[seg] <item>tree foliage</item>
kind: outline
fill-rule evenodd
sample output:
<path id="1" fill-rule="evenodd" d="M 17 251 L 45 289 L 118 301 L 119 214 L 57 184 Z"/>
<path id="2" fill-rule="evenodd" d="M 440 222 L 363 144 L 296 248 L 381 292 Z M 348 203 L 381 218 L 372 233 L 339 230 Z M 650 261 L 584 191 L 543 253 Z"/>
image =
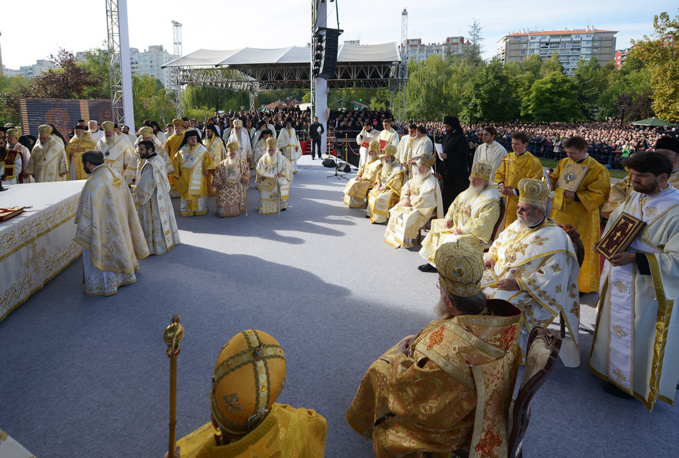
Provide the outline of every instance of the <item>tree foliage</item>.
<path id="1" fill-rule="evenodd" d="M 74 99 L 87 98 L 85 94 L 94 95 L 94 98 L 103 98 L 111 95 L 106 94 L 101 90 L 105 80 L 100 76 L 93 73 L 85 67 L 78 64 L 74 56 L 71 52 L 61 49 L 56 56 L 52 55 L 51 59 L 56 63 L 57 67 L 42 73 L 33 79 L 34 92 L 42 97 L 49 98 L 55 98 Z"/>
<path id="2" fill-rule="evenodd" d="M 655 31 L 652 37 L 644 36 L 643 40 L 633 41 L 634 47 L 631 53 L 646 64 L 650 70 L 650 81 L 653 91 L 653 109 L 660 119 L 672 122 L 679 122 L 679 14 L 672 20 L 667 12 L 662 12 L 654 18 L 653 24 Z"/>
<path id="3" fill-rule="evenodd" d="M 171 95 L 162 85 L 159 80 L 148 75 L 132 75 L 133 106 L 135 122 L 139 125 L 145 120 L 155 120 L 159 122 L 164 123 L 171 121 L 176 113 L 175 105 Z"/>
<path id="4" fill-rule="evenodd" d="M 524 101 L 522 112 L 529 117 L 529 121 L 542 122 L 573 121 L 581 120 L 583 117 L 577 98 L 578 94 L 576 85 L 571 79 L 564 75 L 557 72 L 552 72 L 545 77 L 535 82 L 531 88 L 530 95 Z"/>

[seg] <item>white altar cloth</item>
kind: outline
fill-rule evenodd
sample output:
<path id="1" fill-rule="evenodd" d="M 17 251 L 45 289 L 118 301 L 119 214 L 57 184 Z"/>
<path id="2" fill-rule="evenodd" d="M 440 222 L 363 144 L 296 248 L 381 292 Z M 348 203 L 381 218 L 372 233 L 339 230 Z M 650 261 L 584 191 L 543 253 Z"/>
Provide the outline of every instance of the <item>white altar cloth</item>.
<path id="1" fill-rule="evenodd" d="M 23 213 L 6 222 L 0 222 L 0 322 L 10 312 L 81 255 L 81 247 L 73 241 L 76 229 L 74 219 L 81 191 L 86 180 L 61 182 L 21 184 L 7 186 L 8 190 L 0 193 L 0 208 L 23 206 L 32 206 Z"/>

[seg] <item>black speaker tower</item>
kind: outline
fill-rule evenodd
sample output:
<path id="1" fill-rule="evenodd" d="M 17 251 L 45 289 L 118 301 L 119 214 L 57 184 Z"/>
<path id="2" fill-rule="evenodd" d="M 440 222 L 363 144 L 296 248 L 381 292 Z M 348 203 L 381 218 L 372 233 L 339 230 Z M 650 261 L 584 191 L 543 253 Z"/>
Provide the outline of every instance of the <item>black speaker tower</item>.
<path id="1" fill-rule="evenodd" d="M 314 34 L 313 40 L 314 56 L 313 77 L 318 77 L 328 79 L 334 76 L 337 62 L 338 46 L 338 37 L 344 31 L 340 29 L 322 28 L 318 28 Z"/>

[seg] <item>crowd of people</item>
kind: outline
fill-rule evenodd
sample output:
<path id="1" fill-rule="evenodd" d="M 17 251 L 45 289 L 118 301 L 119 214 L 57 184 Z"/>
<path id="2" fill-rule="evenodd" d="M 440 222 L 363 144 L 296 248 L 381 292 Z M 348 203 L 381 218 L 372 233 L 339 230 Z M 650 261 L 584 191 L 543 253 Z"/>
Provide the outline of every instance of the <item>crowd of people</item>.
<path id="1" fill-rule="evenodd" d="M 423 451 L 442 454 L 469 446 L 489 457 L 506 453 L 508 403 L 487 401 L 512 392 L 519 364 L 525 358 L 529 333 L 560 319 L 567 331 L 559 357 L 568 368 L 581 365 L 578 338 L 581 293 L 601 292 L 590 369 L 608 383 L 604 389 L 614 396 L 637 398 L 651 411 L 657 401 L 672 402 L 679 377 L 679 364 L 673 356 L 679 340 L 671 304 L 679 295 L 676 279 L 679 260 L 679 138 L 648 131 L 610 133 L 615 126 L 603 124 L 590 132 L 575 126 L 486 125 L 468 132 L 454 116 L 446 116 L 440 124 L 410 123 L 401 137 L 389 111 L 334 113 L 329 126 L 336 130 L 355 128 L 360 158 L 358 173 L 344 188 L 344 203 L 351 208 L 364 208 L 372 224 L 385 224 L 384 241 L 393 248 L 411 248 L 421 243 L 419 254 L 425 261 L 418 270 L 438 274 L 437 319 L 417 334 L 403 338 L 369 368 L 346 415 L 353 430 L 372 440 L 376 455 L 402 456 Z M 256 112 L 218 114 L 202 123 L 177 118 L 163 131 L 157 122 L 149 121 L 135 134 L 110 122 L 78 122 L 67 141 L 49 125 L 41 125 L 35 145 L 28 149 L 19 130 L 11 125 L 0 134 L 5 179 L 23 183 L 86 179 L 76 217 L 76 240 L 83 248 L 85 290 L 88 295 L 115 295 L 119 286 L 135 282 L 141 258 L 166 253 L 180 242 L 171 197 L 178 197 L 181 218 L 208 214 L 210 197 L 214 195 L 217 217 L 239 216 L 245 209 L 253 169 L 260 215 L 284 212 L 301 150 L 295 126 L 305 127 L 309 137 L 318 137 L 323 126 L 295 109 L 273 115 Z M 317 456 L 324 448 L 327 423 L 316 412 L 273 403 L 283 387 L 285 364 L 281 345 L 263 331 L 249 330 L 235 336 L 222 351 L 216 365 L 211 394 L 212 422 L 181 441 L 183 456 L 267 447 L 297 447 L 298 456 Z M 592 143 L 627 134 L 643 150 L 624 160 L 629 176 L 612 187 L 608 170 L 591 151 Z M 616 245 L 622 222 L 637 221 L 645 226 L 630 243 L 610 252 L 601 271 L 595 245 L 601 240 Z M 555 169 L 545 171 L 530 146 L 538 138 L 557 138 L 561 158 Z M 231 364 L 252 366 L 259 376 L 243 379 Z M 227 389 L 230 376 L 242 387 L 237 396 Z M 602 237 L 600 226 L 601 211 L 610 216 Z M 476 421 L 481 409 L 485 421 Z"/>

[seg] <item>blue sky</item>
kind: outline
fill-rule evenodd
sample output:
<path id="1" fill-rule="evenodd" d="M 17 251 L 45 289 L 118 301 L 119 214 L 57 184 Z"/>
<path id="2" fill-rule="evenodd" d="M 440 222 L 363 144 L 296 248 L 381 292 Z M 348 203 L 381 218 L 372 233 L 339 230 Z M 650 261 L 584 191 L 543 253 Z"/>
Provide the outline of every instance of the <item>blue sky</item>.
<path id="1" fill-rule="evenodd" d="M 473 1 L 445 0 L 410 1 L 376 0 L 370 1 L 336 0 L 339 10 L 339 26 L 346 31 L 339 40 L 360 39 L 362 44 L 375 44 L 400 40 L 401 12 L 405 6 L 409 14 L 408 38 L 421 38 L 425 42 L 440 42 L 449 36 L 468 36 L 468 30 L 475 17 L 482 26 L 484 58 L 495 55 L 497 41 L 507 34 L 525 29 L 544 30 L 583 28 L 589 24 L 601 29 L 618 31 L 616 48 L 629 47 L 630 40 L 652 34 L 653 16 L 665 10 L 673 17 L 679 14 L 676 1 L 625 2 L 606 0 L 574 0 L 563 2 L 529 0 L 514 2 L 490 0 Z M 200 49 L 234 49 L 245 47 L 275 48 L 306 44 L 310 39 L 310 0 L 260 1 L 209 0 L 152 2 L 145 0 L 127 0 L 128 8 L 130 46 L 141 50 L 159 43 L 172 52 L 172 19 L 183 24 L 183 54 Z M 27 0 L 3 13 L 19 8 L 24 14 L 1 14 L 0 19 L 0 42 L 4 66 L 15 69 L 56 53 L 60 47 L 75 52 L 103 46 L 107 36 L 104 0 L 77 1 Z M 329 27 L 336 26 L 335 2 L 329 4 L 330 13 Z"/>

